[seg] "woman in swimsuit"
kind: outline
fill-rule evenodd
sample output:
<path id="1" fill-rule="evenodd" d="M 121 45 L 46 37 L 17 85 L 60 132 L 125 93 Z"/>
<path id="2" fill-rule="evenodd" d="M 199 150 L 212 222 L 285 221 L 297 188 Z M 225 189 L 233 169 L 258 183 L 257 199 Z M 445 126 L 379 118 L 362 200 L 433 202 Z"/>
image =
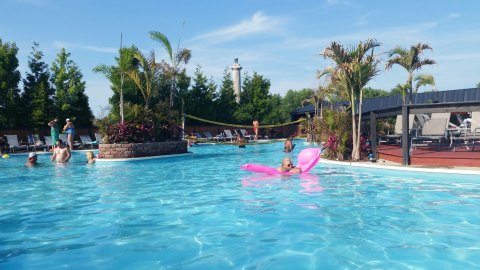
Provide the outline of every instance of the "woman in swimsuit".
<path id="1" fill-rule="evenodd" d="M 73 123 L 73 121 L 72 123 L 68 117 L 66 120 L 66 123 L 63 129 L 67 135 L 68 145 L 70 150 L 73 150 L 73 141 L 75 133 L 74 129 L 75 127 Z"/>

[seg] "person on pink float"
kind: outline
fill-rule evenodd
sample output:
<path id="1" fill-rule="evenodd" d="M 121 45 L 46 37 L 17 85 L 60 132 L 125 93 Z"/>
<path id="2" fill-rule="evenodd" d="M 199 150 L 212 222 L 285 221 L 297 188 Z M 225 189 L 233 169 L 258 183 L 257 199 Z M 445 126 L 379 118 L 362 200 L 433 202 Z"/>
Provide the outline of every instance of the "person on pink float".
<path id="1" fill-rule="evenodd" d="M 302 172 L 301 168 L 295 167 L 292 163 L 291 159 L 289 157 L 285 157 L 282 161 L 282 165 L 277 168 L 277 171 L 282 173 L 287 172 L 295 174 L 296 173 L 302 173 Z"/>

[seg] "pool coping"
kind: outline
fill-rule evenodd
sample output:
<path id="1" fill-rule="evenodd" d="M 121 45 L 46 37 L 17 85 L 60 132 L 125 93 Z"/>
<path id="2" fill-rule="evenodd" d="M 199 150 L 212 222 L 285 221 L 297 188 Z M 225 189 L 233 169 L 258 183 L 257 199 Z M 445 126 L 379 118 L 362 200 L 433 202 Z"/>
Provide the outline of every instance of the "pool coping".
<path id="1" fill-rule="evenodd" d="M 165 158 L 176 157 L 190 155 L 194 153 L 192 152 L 189 152 L 180 154 L 162 155 L 155 156 L 143 157 L 128 158 L 110 159 L 96 159 L 95 158 L 96 162 L 132 162 L 146 160 L 158 159 Z"/>
<path id="2" fill-rule="evenodd" d="M 455 174 L 476 175 L 480 175 L 480 169 L 475 167 L 469 168 L 442 168 L 426 167 L 408 166 L 388 164 L 377 163 L 365 162 L 357 162 L 339 161 L 335 161 L 322 158 L 319 161 L 319 163 L 336 165 L 366 168 L 370 168 L 385 169 L 401 171 L 422 172 L 442 173 Z"/>

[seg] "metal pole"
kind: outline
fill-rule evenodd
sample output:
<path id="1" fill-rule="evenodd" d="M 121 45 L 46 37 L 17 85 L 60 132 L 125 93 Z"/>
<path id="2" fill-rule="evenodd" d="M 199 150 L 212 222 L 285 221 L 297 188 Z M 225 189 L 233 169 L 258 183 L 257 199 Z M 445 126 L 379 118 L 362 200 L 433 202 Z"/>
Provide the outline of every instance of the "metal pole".
<path id="1" fill-rule="evenodd" d="M 410 165 L 410 149 L 409 130 L 409 118 L 410 106 L 409 104 L 405 104 L 402 108 L 402 163 L 407 166 Z"/>
<path id="2" fill-rule="evenodd" d="M 123 90 L 123 86 L 124 78 L 122 56 L 123 37 L 123 33 L 121 33 L 120 48 L 120 75 L 121 79 L 120 84 L 120 109 L 121 123 L 123 126 L 124 122 L 124 109 Z"/>
<path id="3" fill-rule="evenodd" d="M 376 113 L 373 111 L 371 111 L 370 114 L 370 131 L 371 149 L 373 156 L 374 154 L 375 159 L 377 158 L 376 153 L 377 155 L 377 139 L 376 120 Z"/>

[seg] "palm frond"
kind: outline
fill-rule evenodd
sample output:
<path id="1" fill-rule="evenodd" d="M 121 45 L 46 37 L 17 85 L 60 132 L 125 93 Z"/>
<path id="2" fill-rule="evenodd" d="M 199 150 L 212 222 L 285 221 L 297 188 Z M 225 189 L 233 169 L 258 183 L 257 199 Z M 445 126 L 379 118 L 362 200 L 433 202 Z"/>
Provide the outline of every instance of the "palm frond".
<path id="1" fill-rule="evenodd" d="M 175 61 L 173 51 L 170 43 L 168 39 L 165 35 L 160 32 L 156 31 L 150 31 L 150 35 L 153 40 L 160 42 L 167 52 L 169 58 L 172 63 Z"/>

